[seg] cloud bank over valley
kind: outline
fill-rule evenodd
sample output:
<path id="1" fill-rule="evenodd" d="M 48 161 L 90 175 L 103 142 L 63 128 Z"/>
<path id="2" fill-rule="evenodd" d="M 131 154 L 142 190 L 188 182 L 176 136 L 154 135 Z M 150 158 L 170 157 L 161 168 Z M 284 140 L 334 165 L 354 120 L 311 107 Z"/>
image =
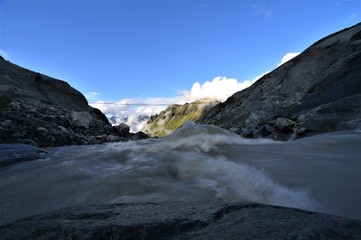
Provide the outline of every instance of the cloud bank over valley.
<path id="1" fill-rule="evenodd" d="M 137 132 L 141 130 L 151 115 L 157 114 L 164 110 L 171 104 L 182 104 L 192 102 L 201 99 L 207 99 L 216 100 L 222 102 L 235 93 L 244 89 L 250 86 L 268 72 L 266 72 L 251 80 L 238 81 L 237 79 L 224 77 L 216 77 L 210 81 L 207 81 L 202 84 L 196 81 L 192 86 L 190 90 L 184 90 L 177 93 L 179 94 L 172 98 L 127 98 L 116 101 L 101 101 L 101 100 L 93 102 L 89 99 L 97 98 L 101 98 L 101 94 L 97 92 L 93 92 L 86 94 L 91 106 L 100 109 L 108 118 L 113 125 L 124 123 L 130 126 L 132 132 Z M 284 55 L 277 67 L 283 64 L 301 53 L 295 52 L 291 52 Z"/>

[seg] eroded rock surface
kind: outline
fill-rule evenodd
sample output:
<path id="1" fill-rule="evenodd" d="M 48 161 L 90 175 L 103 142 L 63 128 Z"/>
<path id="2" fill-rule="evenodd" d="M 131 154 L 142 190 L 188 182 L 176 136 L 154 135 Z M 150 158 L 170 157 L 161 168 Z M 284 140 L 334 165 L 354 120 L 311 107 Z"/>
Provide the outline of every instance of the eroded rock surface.
<path id="1" fill-rule="evenodd" d="M 180 203 L 166 203 L 154 204 L 150 203 L 128 204 L 98 205 L 82 207 L 70 207 L 31 217 L 22 219 L 0 226 L 0 239 L 82 239 L 165 239 L 169 240 L 174 239 L 264 239 L 270 240 L 275 239 L 346 239 L 350 240 L 361 239 L 361 221 L 347 219 L 330 215 L 323 214 L 288 208 L 258 204 L 236 203 L 212 203 L 196 204 L 178 202 Z"/>

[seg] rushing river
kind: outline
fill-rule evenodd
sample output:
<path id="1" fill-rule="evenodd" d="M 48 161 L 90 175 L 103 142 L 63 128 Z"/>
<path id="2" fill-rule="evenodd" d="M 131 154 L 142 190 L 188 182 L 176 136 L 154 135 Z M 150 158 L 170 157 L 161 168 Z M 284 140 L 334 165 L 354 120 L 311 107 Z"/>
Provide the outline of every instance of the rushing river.
<path id="1" fill-rule="evenodd" d="M 250 140 L 213 126 L 188 124 L 165 138 L 87 146 L 73 146 L 48 149 L 49 153 L 39 160 L 19 163 L 0 170 L 0 224 L 14 219 L 44 212 L 62 207 L 75 205 L 127 202 L 150 202 L 183 201 L 195 202 L 226 201 L 256 202 L 304 209 L 329 213 L 351 218 L 361 219 L 361 132 L 355 131 L 331 133 L 289 142 L 277 142 L 269 140 Z"/>

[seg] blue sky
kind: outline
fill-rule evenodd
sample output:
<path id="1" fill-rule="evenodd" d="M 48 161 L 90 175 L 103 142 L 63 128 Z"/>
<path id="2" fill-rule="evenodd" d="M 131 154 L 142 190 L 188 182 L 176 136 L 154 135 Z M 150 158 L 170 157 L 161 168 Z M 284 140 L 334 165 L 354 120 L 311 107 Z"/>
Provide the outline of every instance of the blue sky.
<path id="1" fill-rule="evenodd" d="M 253 79 L 259 75 L 276 67 L 284 55 L 289 52 L 300 52 L 319 39 L 331 33 L 360 22 L 361 18 L 361 0 L 349 1 L 247 1 L 165 0 L 161 1 L 81 0 L 76 1 L 66 0 L 1 0 L 0 5 L 0 50 L 10 62 L 66 81 L 88 96 L 89 100 L 116 100 L 128 98 L 172 97 L 184 90 L 190 90 L 194 82 L 204 83 L 220 75 L 240 81 Z M 102 95 L 90 97 L 90 92 L 96 92 Z"/>
<path id="2" fill-rule="evenodd" d="M 25 0 L 0 0 L 0 53 L 9 61 L 32 70 L 66 81 L 85 95 L 92 106 L 96 107 L 109 117 L 116 116 L 116 123 L 126 122 L 135 133 L 146 123 L 138 116 L 155 114 L 166 108 L 167 104 L 188 102 L 207 97 L 223 101 L 232 94 L 249 86 L 261 75 L 272 70 L 289 58 L 296 55 L 321 38 L 355 24 L 361 21 L 361 0 L 278 0 L 274 1 L 212 0 Z M 145 103 L 146 105 L 127 105 L 132 104 Z"/>

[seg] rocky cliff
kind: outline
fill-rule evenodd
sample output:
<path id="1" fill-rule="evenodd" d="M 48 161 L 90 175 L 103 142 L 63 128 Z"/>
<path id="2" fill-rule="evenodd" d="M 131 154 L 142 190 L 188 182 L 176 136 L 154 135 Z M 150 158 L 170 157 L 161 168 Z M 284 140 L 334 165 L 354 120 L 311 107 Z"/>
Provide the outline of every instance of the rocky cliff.
<path id="1" fill-rule="evenodd" d="M 129 129 L 125 126 L 112 127 L 105 116 L 97 109 L 90 107 L 86 99 L 80 92 L 73 88 L 67 83 L 23 68 L 6 61 L 0 56 L 0 143 L 24 143 L 43 147 L 46 146 L 57 146 L 75 144 L 90 144 L 101 143 L 107 141 L 118 141 L 128 139 L 135 136 L 129 133 Z"/>
<path id="2" fill-rule="evenodd" d="M 322 39 L 308 48 L 301 54 L 261 78 L 250 87 L 231 96 L 226 102 L 220 103 L 210 110 L 199 122 L 216 125 L 236 132 L 246 137 L 266 137 L 284 140 L 297 138 L 314 134 L 332 131 L 352 129 L 361 127 L 361 23 L 340 31 Z"/>
<path id="3" fill-rule="evenodd" d="M 171 105 L 165 110 L 156 115 L 151 116 L 147 123 L 143 128 L 142 131 L 149 135 L 153 137 L 162 137 L 167 135 L 171 133 L 175 130 L 183 125 L 187 121 L 196 121 L 200 119 L 210 108 L 216 105 L 216 100 L 208 99 L 201 99 L 194 102 L 181 105 L 175 104 Z"/>

